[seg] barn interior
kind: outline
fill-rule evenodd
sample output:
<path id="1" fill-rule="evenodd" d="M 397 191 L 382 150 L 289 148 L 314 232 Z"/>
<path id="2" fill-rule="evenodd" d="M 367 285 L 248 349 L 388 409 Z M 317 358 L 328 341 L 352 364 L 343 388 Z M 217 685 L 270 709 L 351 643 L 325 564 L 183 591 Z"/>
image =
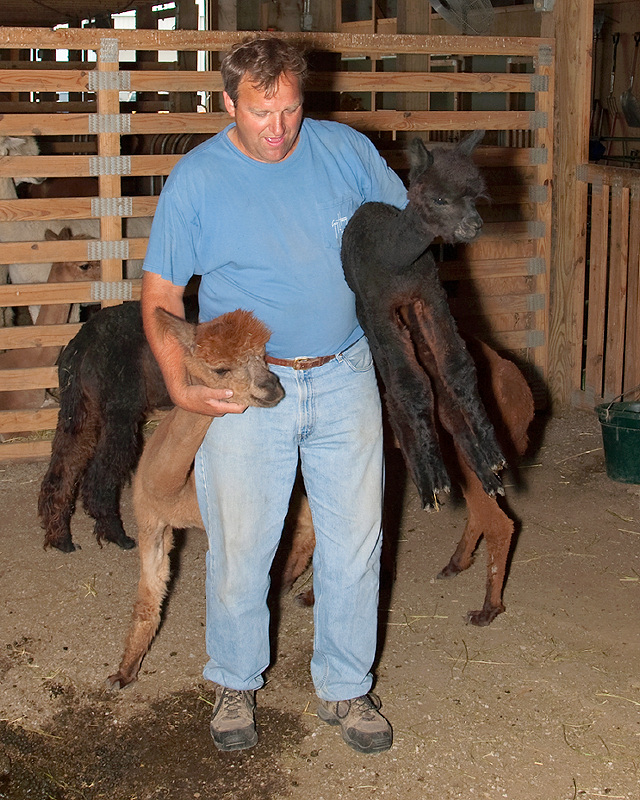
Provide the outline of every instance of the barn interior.
<path id="1" fill-rule="evenodd" d="M 638 778 L 638 643 L 640 500 L 640 163 L 640 4 L 635 0 L 192 0 L 4 0 L 0 5 L 0 138 L 34 142 L 38 148 L 0 152 L 0 488 L 5 515 L 0 581 L 7 613 L 0 673 L 7 690 L 0 716 L 0 798 L 182 798 L 218 796 L 306 800 L 371 794 L 388 798 L 509 798 L 513 800 L 636 798 Z M 92 519 L 78 506 L 73 523 L 78 553 L 43 551 L 37 495 L 52 453 L 59 408 L 58 355 L 96 311 L 140 299 L 141 269 L 154 210 L 167 175 L 183 155 L 229 124 L 221 98 L 220 57 L 232 44 L 260 30 L 280 34 L 305 47 L 312 67 L 304 103 L 307 115 L 346 123 L 368 136 L 391 167 L 407 181 L 409 141 L 418 136 L 429 147 L 453 147 L 472 130 L 487 130 L 473 157 L 487 180 L 490 198 L 480 204 L 484 234 L 470 245 L 434 245 L 440 273 L 457 326 L 517 365 L 531 391 L 536 408 L 528 453 L 505 479 L 508 515 L 516 521 L 504 588 L 507 611 L 485 628 L 469 626 L 463 615 L 484 591 L 485 544 L 478 548 L 476 565 L 451 582 L 435 580 L 465 525 L 465 504 L 457 494 L 436 514 L 425 514 L 397 449 L 389 447 L 386 491 L 388 514 L 376 690 L 396 717 L 394 749 L 374 763 L 346 752 L 317 724 L 307 676 L 313 613 L 294 602 L 309 572 L 291 594 L 273 601 L 275 655 L 259 721 L 268 742 L 256 756 L 219 757 L 205 738 L 210 699 L 201 676 L 204 542 L 200 532 L 178 533 L 168 608 L 138 683 L 125 693 L 107 692 L 102 681 L 117 661 L 137 578 L 137 553 L 95 544 Z M 121 497 L 125 530 L 136 537 L 128 486 Z M 96 274 L 50 271 L 51 265 L 88 263 Z M 143 435 L 149 436 L 168 409 L 155 407 L 147 416 Z"/>

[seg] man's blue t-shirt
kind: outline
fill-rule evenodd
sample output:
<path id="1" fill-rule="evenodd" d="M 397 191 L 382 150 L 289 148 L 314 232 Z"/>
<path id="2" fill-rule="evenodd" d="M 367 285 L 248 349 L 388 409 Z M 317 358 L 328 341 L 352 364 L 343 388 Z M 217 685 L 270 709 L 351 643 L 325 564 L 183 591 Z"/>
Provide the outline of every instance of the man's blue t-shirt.
<path id="1" fill-rule="evenodd" d="M 304 119 L 297 146 L 283 162 L 263 163 L 246 156 L 229 141 L 226 129 L 183 157 L 172 171 L 159 199 L 143 268 L 183 287 L 194 274 L 202 275 L 199 294 L 201 321 L 240 307 L 254 312 L 273 332 L 267 350 L 274 357 L 318 356 L 339 353 L 362 335 L 355 313 L 355 299 L 344 278 L 340 257 L 342 231 L 355 210 L 366 201 L 383 201 L 402 208 L 407 204 L 406 189 L 397 175 L 389 169 L 367 137 L 340 123 Z"/>

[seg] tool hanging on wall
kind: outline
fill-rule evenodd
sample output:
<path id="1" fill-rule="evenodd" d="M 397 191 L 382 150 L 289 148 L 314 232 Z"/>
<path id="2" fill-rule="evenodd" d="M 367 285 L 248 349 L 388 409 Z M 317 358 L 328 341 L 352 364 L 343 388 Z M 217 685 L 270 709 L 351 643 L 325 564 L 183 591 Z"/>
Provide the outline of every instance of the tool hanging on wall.
<path id="1" fill-rule="evenodd" d="M 610 82 L 610 91 L 607 102 L 610 121 L 609 140 L 606 155 L 609 156 L 615 134 L 619 113 L 617 99 L 614 94 L 615 75 L 616 71 L 617 49 L 620 38 L 620 33 L 613 33 L 612 40 L 613 44 L 612 67 Z"/>
<path id="2" fill-rule="evenodd" d="M 635 32 L 634 37 L 635 44 L 630 79 L 628 89 L 622 94 L 620 100 L 623 113 L 627 124 L 632 127 L 640 127 L 640 104 L 632 92 L 640 42 L 640 32 Z"/>
<path id="3" fill-rule="evenodd" d="M 593 31 L 593 47 L 591 87 L 592 105 L 590 124 L 590 139 L 599 140 L 602 134 L 602 128 L 605 111 L 602 103 L 599 97 L 600 94 L 598 77 L 598 42 L 600 41 L 602 30 L 605 20 L 605 15 L 601 12 L 594 12 Z"/>

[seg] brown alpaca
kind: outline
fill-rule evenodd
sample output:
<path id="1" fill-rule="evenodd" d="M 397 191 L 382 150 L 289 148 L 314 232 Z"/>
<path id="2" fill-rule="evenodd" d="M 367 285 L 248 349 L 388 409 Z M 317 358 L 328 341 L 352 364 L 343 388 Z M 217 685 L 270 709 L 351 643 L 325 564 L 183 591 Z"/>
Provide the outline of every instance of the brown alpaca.
<path id="1" fill-rule="evenodd" d="M 54 366 L 62 349 L 61 345 L 10 350 L 0 353 L 0 369 L 12 369 Z M 65 262 L 53 263 L 47 283 L 59 283 L 75 281 L 100 280 L 100 262 L 96 261 L 86 262 Z M 46 399 L 46 389 L 25 389 L 5 392 L 0 392 L 0 410 L 4 411 L 24 409 L 35 409 L 43 406 Z M 67 323 L 70 315 L 71 303 L 41 305 L 35 325 L 55 325 Z M 65 240 L 88 239 L 86 235 L 73 235 L 69 227 L 62 229 L 58 235 L 46 229 L 45 240 Z M 27 435 L 27 431 L 0 434 L 0 442 L 13 437 Z"/>
<path id="2" fill-rule="evenodd" d="M 474 553 L 480 537 L 484 535 L 487 551 L 487 575 L 485 600 L 482 609 L 468 612 L 467 619 L 470 623 L 480 626 L 488 625 L 497 615 L 505 610 L 502 599 L 506 568 L 514 527 L 513 521 L 502 508 L 498 497 L 486 493 L 476 474 L 469 466 L 462 450 L 452 437 L 450 443 L 443 442 L 442 452 L 447 469 L 459 484 L 467 506 L 468 518 L 464 532 L 455 552 L 448 564 L 439 574 L 439 578 L 451 577 L 468 568 L 473 562 Z M 513 362 L 503 358 L 483 342 L 464 336 L 465 341 L 476 368 L 481 398 L 497 436 L 498 442 L 512 464 L 526 451 L 528 444 L 528 429 L 534 414 L 534 405 L 531 391 L 523 375 Z M 283 576 L 283 590 L 287 592 L 309 564 L 315 544 L 313 528 L 299 526 L 293 536 L 292 550 L 285 565 Z M 443 405 L 437 383 L 434 387 L 438 420 L 446 411 L 446 397 Z M 313 588 L 299 595 L 298 600 L 305 605 L 312 605 L 314 601 Z M 447 436 L 443 426 L 439 425 L 440 436 Z"/>
<path id="3" fill-rule="evenodd" d="M 173 541 L 172 528 L 204 527 L 198 506 L 193 473 L 193 461 L 212 420 L 208 417 L 175 407 L 160 423 L 144 449 L 133 482 L 133 503 L 137 523 L 140 558 L 140 578 L 132 620 L 118 672 L 108 677 L 110 683 L 121 688 L 135 680 L 142 661 L 159 626 L 161 606 L 166 593 L 169 574 L 169 553 Z M 285 395 L 278 378 L 270 372 L 265 361 L 265 347 L 270 335 L 268 329 L 248 311 L 237 310 L 200 325 L 193 325 L 162 310 L 155 312 L 163 325 L 165 334 L 178 340 L 185 350 L 187 370 L 193 382 L 216 388 L 232 388 L 234 403 L 265 407 L 275 406 Z"/>
<path id="4" fill-rule="evenodd" d="M 469 466 L 456 442 L 452 439 L 455 450 L 455 462 L 458 469 L 457 477 L 467 506 L 468 516 L 464 531 L 456 550 L 446 567 L 438 574 L 439 578 L 451 577 L 468 568 L 473 562 L 474 552 L 480 538 L 484 536 L 487 555 L 486 593 L 482 609 L 467 612 L 467 622 L 480 626 L 487 625 L 505 609 L 502 599 L 504 581 L 515 523 L 502 508 L 498 497 L 486 493 L 476 474 Z M 528 445 L 528 429 L 534 415 L 534 401 L 527 381 L 514 363 L 502 357 L 480 340 L 464 337 L 477 370 L 481 398 L 496 432 L 497 439 L 512 466 L 526 452 Z"/>

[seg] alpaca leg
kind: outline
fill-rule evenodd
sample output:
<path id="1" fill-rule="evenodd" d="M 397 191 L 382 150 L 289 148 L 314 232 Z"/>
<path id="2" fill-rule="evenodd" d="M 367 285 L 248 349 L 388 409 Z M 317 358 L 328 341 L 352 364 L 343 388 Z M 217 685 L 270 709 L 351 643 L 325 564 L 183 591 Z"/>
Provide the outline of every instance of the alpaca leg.
<path id="1" fill-rule="evenodd" d="M 470 567 L 474 560 L 474 553 L 479 540 L 483 533 L 482 529 L 473 518 L 469 515 L 463 534 L 452 557 L 447 565 L 438 573 L 437 578 L 441 579 L 455 576 Z"/>
<path id="2" fill-rule="evenodd" d="M 514 526 L 512 521 L 500 507 L 496 498 L 486 494 L 474 473 L 461 462 L 463 478 L 463 492 L 468 510 L 468 520 L 462 537 L 452 557 L 446 567 L 438 574 L 438 578 L 451 577 L 468 568 L 473 561 L 474 552 L 480 537 L 484 535 L 487 554 L 487 585 L 485 598 L 482 610 L 468 612 L 467 619 L 470 623 L 480 626 L 488 625 L 497 615 L 505 610 L 502 601 L 502 592 L 508 555 Z"/>
<path id="3" fill-rule="evenodd" d="M 487 494 L 503 493 L 497 473 L 506 461 L 497 442 L 494 431 L 479 396 L 475 366 L 457 330 L 445 299 L 441 297 L 431 297 L 407 306 L 404 312 L 418 352 L 427 354 L 425 369 L 430 365 L 435 370 L 431 377 L 438 382 L 440 404 L 447 413 L 440 414 L 444 427 L 451 426 L 450 432 L 461 449 L 466 460 L 480 479 Z"/>
<path id="4" fill-rule="evenodd" d="M 81 427 L 76 430 L 67 430 L 67 420 L 61 415 L 52 446 L 52 456 L 39 493 L 38 511 L 45 532 L 44 547 L 54 547 L 64 552 L 71 552 L 76 549 L 71 536 L 70 521 L 75 509 L 75 504 L 81 479 L 93 454 L 97 438 L 97 419 L 95 415 L 87 414 Z"/>
<path id="5" fill-rule="evenodd" d="M 386 390 L 386 401 L 391 424 L 412 477 L 420 495 L 423 508 L 437 508 L 437 494 L 450 491 L 450 484 L 443 461 L 435 426 L 435 416 L 433 396 L 430 380 L 416 359 L 413 344 L 408 334 L 398 320 L 387 328 L 384 347 L 380 343 L 375 329 L 367 324 L 365 311 L 361 310 L 358 315 L 365 320 L 364 330 L 372 329 L 368 336 L 373 356 Z"/>
<path id="6" fill-rule="evenodd" d="M 122 489 L 134 470 L 139 458 L 140 450 L 138 420 L 128 411 L 119 416 L 117 410 L 110 409 L 104 422 L 94 457 L 86 473 L 82 489 L 83 502 L 87 511 L 95 520 L 94 532 L 100 545 L 103 541 L 113 542 L 123 549 L 132 549 L 136 542 L 125 533 L 120 514 L 120 498 Z"/>
<path id="7" fill-rule="evenodd" d="M 499 614 L 505 611 L 502 596 L 507 561 L 514 529 L 513 521 L 505 514 L 495 498 L 490 498 L 493 508 L 486 507 L 487 516 L 484 535 L 487 554 L 487 570 L 486 593 L 482 609 L 468 612 L 467 619 L 470 623 L 479 626 L 487 626 Z"/>
<path id="8" fill-rule="evenodd" d="M 135 680 L 141 664 L 160 625 L 162 602 L 166 594 L 169 572 L 169 553 L 172 546 L 173 536 L 172 528 L 161 523 L 154 528 L 139 529 L 140 576 L 131 624 L 126 638 L 124 651 L 119 666 L 118 672 L 107 678 L 113 687 L 123 688 Z"/>
<path id="9" fill-rule="evenodd" d="M 302 494 L 296 508 L 292 509 L 296 516 L 291 548 L 290 552 L 284 567 L 282 581 L 282 589 L 284 593 L 290 591 L 296 581 L 309 565 L 315 546 L 315 534 L 309 505 L 306 495 Z M 305 605 L 310 603 L 302 601 Z M 312 598 L 310 604 L 314 604 Z"/>

